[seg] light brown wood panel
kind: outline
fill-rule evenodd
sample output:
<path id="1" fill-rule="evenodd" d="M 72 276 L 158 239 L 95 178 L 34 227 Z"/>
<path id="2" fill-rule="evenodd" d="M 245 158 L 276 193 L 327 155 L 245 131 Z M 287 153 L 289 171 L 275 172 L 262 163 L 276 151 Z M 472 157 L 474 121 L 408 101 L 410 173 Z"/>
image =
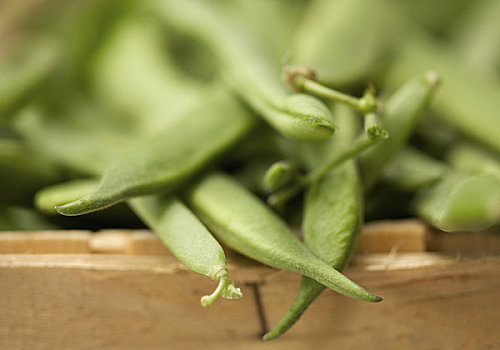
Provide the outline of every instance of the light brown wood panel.
<path id="1" fill-rule="evenodd" d="M 255 293 L 258 292 L 265 323 L 270 327 L 278 321 L 293 299 L 300 279 L 296 274 L 274 270 L 245 260 L 228 259 L 231 274 L 237 285 L 243 288 L 244 298 L 238 301 L 218 300 L 210 309 L 203 309 L 199 303 L 200 296 L 216 287 L 212 281 L 187 270 L 171 256 L 134 256 L 97 254 L 69 255 L 0 255 L 0 283 L 2 290 L 0 301 L 0 349 L 93 349 L 98 348 L 121 349 L 261 349 L 332 349 L 487 349 L 500 347 L 500 336 L 497 331 L 500 320 L 498 290 L 500 286 L 500 257 L 467 258 L 429 253 L 406 253 L 389 257 L 385 254 L 363 255 L 357 256 L 346 273 L 369 290 L 386 298 L 380 304 L 370 304 L 349 299 L 327 290 L 311 307 L 295 327 L 282 338 L 265 345 L 259 339 L 263 329 Z"/>
<path id="2" fill-rule="evenodd" d="M 91 231 L 75 230 L 61 230 L 59 231 L 32 231 L 28 232 L 16 231 L 0 231 L 0 254 L 80 254 L 91 253 L 89 246 L 89 240 L 91 236 Z"/>

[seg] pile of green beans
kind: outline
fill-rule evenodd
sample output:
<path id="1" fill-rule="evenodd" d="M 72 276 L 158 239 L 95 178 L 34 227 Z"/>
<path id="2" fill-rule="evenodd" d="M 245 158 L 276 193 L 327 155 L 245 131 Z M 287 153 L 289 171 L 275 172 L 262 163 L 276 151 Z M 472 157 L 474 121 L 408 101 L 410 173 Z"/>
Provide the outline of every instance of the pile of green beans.
<path id="1" fill-rule="evenodd" d="M 447 233 L 490 229 L 498 231 L 500 216 L 500 44 L 493 33 L 498 33 L 500 8 L 495 0 L 484 0 L 479 5 L 462 1 L 446 1 L 447 6 L 434 8 L 431 1 L 416 5 L 409 1 L 273 0 L 173 0 L 74 2 L 55 1 L 27 25 L 22 43 L 0 58 L 0 230 L 149 228 L 185 266 L 216 281 L 215 291 L 201 298 L 201 306 L 208 307 L 218 298 L 239 299 L 244 293 L 231 278 L 221 244 L 265 265 L 300 274 L 302 278 L 295 301 L 279 323 L 264 335 L 265 340 L 275 339 L 290 329 L 316 298 L 327 288 L 351 298 L 374 303 L 382 300 L 342 274 L 351 257 L 365 220 L 417 217 Z M 301 228 L 299 238 L 292 229 Z"/>

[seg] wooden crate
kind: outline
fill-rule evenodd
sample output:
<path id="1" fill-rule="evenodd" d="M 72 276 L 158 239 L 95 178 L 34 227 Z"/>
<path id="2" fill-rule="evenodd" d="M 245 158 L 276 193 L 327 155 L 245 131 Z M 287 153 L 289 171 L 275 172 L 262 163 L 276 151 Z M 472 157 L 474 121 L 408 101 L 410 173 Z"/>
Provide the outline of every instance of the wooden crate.
<path id="1" fill-rule="evenodd" d="M 0 349 L 268 349 L 500 349 L 500 235 L 489 233 L 448 234 L 433 232 L 419 221 L 405 221 L 372 223 L 366 226 L 359 243 L 357 252 L 346 274 L 372 292 L 385 298 L 382 303 L 372 304 L 349 299 L 329 290 L 323 293 L 290 331 L 280 339 L 267 343 L 260 341 L 261 335 L 278 321 L 292 302 L 298 288 L 300 276 L 266 267 L 228 251 L 228 266 L 235 283 L 243 289 L 244 297 L 239 301 L 218 300 L 208 309 L 201 308 L 199 301 L 200 296 L 213 290 L 215 283 L 188 270 L 165 250 L 159 241 L 149 231 L 103 231 L 95 233 L 80 231 L 24 232 L 4 232 L 0 234 Z"/>

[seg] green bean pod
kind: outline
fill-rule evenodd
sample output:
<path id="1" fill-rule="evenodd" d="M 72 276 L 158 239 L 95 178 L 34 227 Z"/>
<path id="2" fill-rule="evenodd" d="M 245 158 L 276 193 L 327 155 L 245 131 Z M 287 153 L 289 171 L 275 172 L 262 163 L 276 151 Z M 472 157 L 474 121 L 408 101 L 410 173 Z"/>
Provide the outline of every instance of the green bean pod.
<path id="1" fill-rule="evenodd" d="M 317 257 L 306 247 L 300 241 L 290 230 L 285 223 L 252 194 L 227 175 L 217 173 L 206 176 L 187 193 L 188 204 L 199 218 L 205 223 L 218 239 L 238 252 L 262 263 L 276 268 L 300 273 L 340 293 L 353 298 L 376 303 L 382 299 L 369 293 Z"/>
<path id="2" fill-rule="evenodd" d="M 441 43 L 421 33 L 416 32 L 414 36 L 405 41 L 396 60 L 391 66 L 386 77 L 386 84 L 398 84 L 407 76 L 431 67 L 437 70 L 445 83 L 434 101 L 433 106 L 439 117 L 465 135 L 500 152 L 500 118 L 498 118 L 498 110 L 500 98 L 500 85 L 494 76 L 485 77 L 477 74 L 470 70 L 464 62 L 457 57 L 461 56 L 455 51 L 450 50 Z"/>
<path id="3" fill-rule="evenodd" d="M 195 37 L 207 45 L 218 59 L 221 72 L 230 86 L 271 125 L 286 137 L 296 140 L 313 141 L 325 139 L 331 135 L 335 128 L 329 110 L 320 100 L 305 94 L 293 94 L 287 91 L 280 78 L 280 62 L 273 63 L 252 37 L 246 34 L 238 24 L 233 22 L 230 16 L 224 16 L 224 8 L 217 8 L 218 3 L 198 1 L 154 1 L 153 6 L 154 12 L 164 19 L 166 23 Z"/>
<path id="4" fill-rule="evenodd" d="M 135 196 L 151 194 L 160 191 L 173 191 L 179 188 L 191 176 L 202 168 L 246 133 L 252 126 L 255 119 L 225 92 L 218 91 L 212 96 L 207 96 L 207 101 L 191 112 L 186 114 L 175 123 L 171 123 L 163 130 L 153 135 L 149 135 L 138 142 L 120 157 L 111 162 L 105 171 L 98 186 L 95 191 L 76 201 L 55 208 L 59 213 L 70 216 L 79 215 L 102 209 Z"/>
<path id="5" fill-rule="evenodd" d="M 490 74 L 497 74 L 500 70 L 500 43 L 498 39 L 498 34 L 500 31 L 500 22 L 498 19 L 500 16 L 500 3 L 496 0 L 485 0 L 487 1 L 471 2 L 461 19 L 456 22 L 455 31 L 452 33 L 456 43 L 469 68 L 479 74 L 483 74 L 485 77 Z"/>
<path id="6" fill-rule="evenodd" d="M 305 196 L 303 230 L 305 244 L 313 253 L 338 271 L 343 271 L 352 253 L 362 227 L 363 213 L 362 187 L 355 159 L 350 159 L 332 170 L 310 186 Z M 285 332 L 297 321 L 307 308 L 321 293 L 325 288 L 325 286 L 308 277 L 303 276 L 301 282 L 299 291 L 291 307 L 275 328 L 264 336 L 264 340 L 275 339 Z M 355 117 L 347 107 L 339 105 L 334 110 L 338 127 L 343 130 L 321 147 L 311 147 L 311 152 L 327 155 L 340 152 L 340 149 L 351 145 L 356 135 L 356 124 Z"/>
<path id="7" fill-rule="evenodd" d="M 385 180 L 406 191 L 416 191 L 415 197 L 412 202 L 412 210 L 415 214 L 439 229 L 446 231 L 463 231 L 484 229 L 500 221 L 500 181 L 498 176 L 489 174 L 469 175 L 458 172 L 439 161 L 425 155 L 414 149 L 406 149 L 392 161 L 384 175 Z"/>
<path id="8" fill-rule="evenodd" d="M 360 166 L 365 188 L 370 189 L 378 179 L 382 171 L 385 164 L 405 145 L 420 116 L 429 103 L 432 95 L 435 90 L 438 78 L 435 72 L 429 71 L 425 75 L 416 77 L 407 82 L 394 93 L 388 100 L 381 113 L 381 124 L 388 131 L 390 138 L 384 142 L 368 150 L 360 156 Z"/>
<path id="9" fill-rule="evenodd" d="M 499 222 L 500 218 L 500 181 L 496 176 L 486 175 L 469 176 L 458 173 L 451 173 L 435 184 L 420 191 L 415 199 L 414 208 L 416 214 L 440 229 L 447 232 L 479 230 L 487 228 Z"/>
<path id="10" fill-rule="evenodd" d="M 228 274 L 224 252 L 222 248 L 212 235 L 185 205 L 175 197 L 160 195 L 155 195 L 132 199 L 128 203 L 136 214 L 143 220 L 178 259 L 193 271 L 209 277 L 214 280 L 220 282 L 217 288 L 211 295 L 202 297 L 201 305 L 208 308 L 219 295 L 225 298 L 232 299 L 239 299 L 242 295 L 240 289 L 235 287 Z"/>
<path id="11" fill-rule="evenodd" d="M 182 72 L 174 62 L 171 53 L 164 48 L 172 39 L 162 31 L 161 26 L 147 17 L 137 15 L 124 18 L 114 29 L 107 40 L 97 52 L 90 66 L 90 81 L 96 96 L 101 102 L 117 112 L 117 114 L 129 116 L 133 124 L 134 135 L 140 132 L 151 132 L 171 122 L 189 110 L 207 94 L 212 86 L 192 79 Z"/>
<path id="12" fill-rule="evenodd" d="M 399 24 L 400 19 L 392 10 L 393 6 L 387 6 L 386 1 L 374 1 L 352 0 L 348 1 L 328 0 L 318 0 L 311 3 L 296 31 L 295 39 L 292 44 L 292 64 L 301 66 L 305 65 L 313 68 L 318 74 L 319 81 L 327 85 L 340 86 L 366 81 L 384 62 L 386 57 L 392 49 L 395 39 L 401 35 L 402 28 Z"/>
<path id="13" fill-rule="evenodd" d="M 500 159 L 497 155 L 482 147 L 468 142 L 463 142 L 453 146 L 446 155 L 447 161 L 453 168 L 464 173 L 471 174 L 490 174 L 496 176 L 500 179 Z"/>

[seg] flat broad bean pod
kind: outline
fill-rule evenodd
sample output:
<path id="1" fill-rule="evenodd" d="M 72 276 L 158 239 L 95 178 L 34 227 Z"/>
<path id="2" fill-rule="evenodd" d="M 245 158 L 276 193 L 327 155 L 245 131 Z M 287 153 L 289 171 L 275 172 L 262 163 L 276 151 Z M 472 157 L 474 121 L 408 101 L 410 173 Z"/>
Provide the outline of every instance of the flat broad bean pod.
<path id="1" fill-rule="evenodd" d="M 500 128 L 499 108 L 500 94 L 500 83 L 491 76 L 485 77 L 473 73 L 461 59 L 459 54 L 443 46 L 440 42 L 417 31 L 403 43 L 398 56 L 390 66 L 384 82 L 388 85 L 398 84 L 408 76 L 432 67 L 437 71 L 446 84 L 436 96 L 433 105 L 440 119 L 452 126 L 465 135 L 493 149 L 500 153 L 500 139 L 498 135 Z"/>
<path id="2" fill-rule="evenodd" d="M 194 212 L 208 227 L 220 241 L 237 251 L 257 261 L 276 268 L 300 273 L 342 294 L 353 298 L 371 302 L 377 302 L 383 299 L 369 293 L 323 261 L 315 256 L 308 248 L 304 246 L 281 219 L 269 209 L 257 198 L 229 176 L 221 173 L 213 173 L 205 177 L 188 191 L 186 195 L 188 205 Z"/>
<path id="3" fill-rule="evenodd" d="M 207 96 L 207 100 L 192 111 L 186 114 L 175 123 L 171 123 L 164 129 L 139 141 L 120 157 L 112 161 L 106 169 L 97 188 L 92 192 L 79 200 L 62 205 L 56 208 L 59 213 L 70 216 L 79 215 L 102 209 L 136 196 L 176 190 L 190 177 L 248 132 L 254 123 L 253 117 L 246 111 L 226 92 L 220 90 L 211 96 Z"/>
<path id="4" fill-rule="evenodd" d="M 230 16 L 224 16 L 223 8 L 217 7 L 217 3 L 193 0 L 180 2 L 179 1 L 153 1 L 152 9 L 170 26 L 193 35 L 205 44 L 212 51 L 219 61 L 218 66 L 229 85 L 272 126 L 285 136 L 295 140 L 312 141 L 326 139 L 333 133 L 335 128 L 328 108 L 319 100 L 306 94 L 289 93 L 280 80 L 279 67 L 279 61 L 272 65 L 264 50 L 260 49 L 255 38 L 249 37 L 238 24 L 233 22 Z M 205 24 L 201 28 L 200 23 Z"/>
<path id="5" fill-rule="evenodd" d="M 378 0 L 372 1 L 354 0 L 348 1 L 326 0 L 316 0 L 311 3 L 297 27 L 296 34 L 292 42 L 290 65 L 311 66 L 318 74 L 318 81 L 328 86 L 343 86 L 360 82 L 365 83 L 368 78 L 382 66 L 386 58 L 393 49 L 394 40 L 403 34 L 402 29 L 399 25 L 400 18 L 393 12 L 393 7 L 388 5 L 386 1 Z"/>
<path id="6" fill-rule="evenodd" d="M 98 50 L 89 68 L 89 83 L 96 97 L 103 105 L 107 106 L 122 117 L 127 116 L 131 124 L 132 136 L 140 134 L 153 132 L 164 125 L 173 122 L 191 109 L 210 92 L 213 87 L 208 83 L 204 83 L 193 79 L 183 73 L 173 61 L 172 53 L 165 48 L 172 39 L 162 31 L 160 25 L 146 16 L 134 14 L 121 19 L 119 23 L 108 36 L 109 37 Z"/>

